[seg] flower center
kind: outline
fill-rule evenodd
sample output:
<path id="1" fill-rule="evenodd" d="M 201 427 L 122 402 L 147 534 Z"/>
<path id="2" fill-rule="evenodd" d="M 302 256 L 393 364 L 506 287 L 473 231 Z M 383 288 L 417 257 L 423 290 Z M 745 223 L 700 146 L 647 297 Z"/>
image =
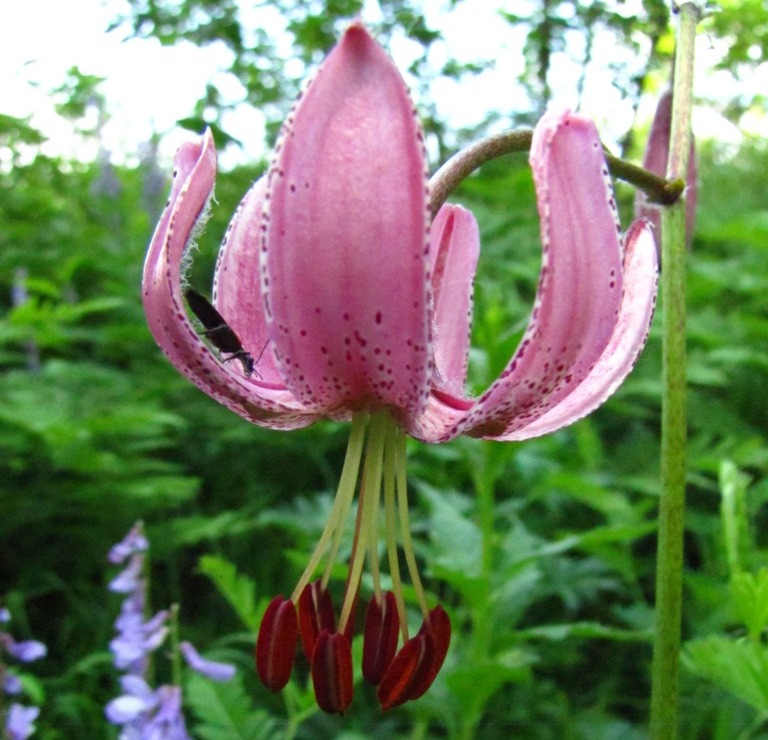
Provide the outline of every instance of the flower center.
<path id="1" fill-rule="evenodd" d="M 411 542 L 408 514 L 406 467 L 406 436 L 387 411 L 374 414 L 358 413 L 354 416 L 346 456 L 336 497 L 327 523 L 314 552 L 289 601 L 278 595 L 270 604 L 262 620 L 256 645 L 256 664 L 261 680 L 272 692 L 282 689 L 289 679 L 299 634 L 308 661 L 318 705 L 327 712 L 345 712 L 352 700 L 353 687 L 351 645 L 363 566 L 367 558 L 374 593 L 366 611 L 363 651 L 363 678 L 378 687 L 378 699 L 385 710 L 421 696 L 429 688 L 442 664 L 450 641 L 450 619 L 440 605 L 429 611 Z M 354 540 L 342 606 L 337 625 L 333 607 L 327 587 L 355 496 L 360 480 Z M 416 636 L 409 638 L 399 561 L 399 545 L 402 549 L 414 592 L 424 621 Z M 379 549 L 382 497 L 388 569 L 392 584 L 392 592 L 382 591 Z M 327 559 L 321 579 L 310 582 L 324 555 Z M 397 652 L 398 634 L 402 637 L 403 646 Z"/>

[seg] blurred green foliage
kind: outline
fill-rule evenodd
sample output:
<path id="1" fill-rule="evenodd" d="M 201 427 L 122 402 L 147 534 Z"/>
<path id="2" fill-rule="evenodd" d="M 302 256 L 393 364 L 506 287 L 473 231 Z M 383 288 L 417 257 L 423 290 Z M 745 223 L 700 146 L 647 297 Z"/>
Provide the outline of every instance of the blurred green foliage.
<path id="1" fill-rule="evenodd" d="M 152 543 L 152 597 L 157 607 L 179 602 L 185 635 L 239 666 L 236 682 L 220 687 L 190 676 L 184 688 L 189 721 L 196 738 L 223 738 L 562 737 L 574 739 L 644 738 L 649 688 L 658 476 L 661 346 L 655 329 L 632 377 L 599 412 L 560 433 L 517 445 L 461 440 L 442 446 L 409 445 L 414 537 L 428 588 L 450 610 L 455 634 L 444 669 L 425 698 L 382 715 L 369 688 L 357 684 L 354 706 L 344 719 L 319 714 L 301 668 L 280 698 L 259 686 L 252 667 L 253 631 L 269 598 L 292 587 L 324 523 L 343 459 L 347 429 L 330 421 L 290 435 L 250 426 L 190 386 L 165 360 L 145 327 L 139 287 L 143 254 L 168 183 L 150 152 L 136 168 L 51 158 L 41 153 L 42 136 L 26 121 L 0 115 L 0 232 L 0 597 L 13 613 L 15 635 L 45 641 L 50 655 L 28 671 L 27 689 L 42 705 L 38 738 L 108 737 L 102 706 L 118 692 L 108 646 L 119 604 L 105 589 L 111 575 L 105 553 L 141 518 Z M 768 146 L 748 139 L 738 149 L 707 142 L 701 149 L 698 227 L 689 259 L 690 451 L 686 565 L 683 738 L 758 738 L 768 734 L 767 578 L 768 419 Z M 503 368 L 524 328 L 539 273 L 538 222 L 530 174 L 523 156 L 488 163 L 453 198 L 472 208 L 481 223 L 483 248 L 477 286 L 470 378 L 473 390 L 480 390 Z M 249 94 L 283 111 L 298 80 L 287 78 L 262 31 L 259 49 L 245 48 L 235 2 L 133 2 L 135 29 L 170 44 L 188 32 L 199 42 L 224 38 L 251 79 Z M 301 3 L 279 2 L 305 64 L 314 63 L 332 42 L 341 18 L 358 12 L 358 2 Z M 201 244 L 192 279 L 204 289 L 228 218 L 263 162 L 219 174 L 216 204 Z M 434 37 L 413 6 L 392 0 L 381 5 L 392 28 L 403 28 L 427 48 Z M 106 105 L 96 94 L 99 80 L 71 72 L 64 114 L 76 118 L 90 105 Z M 633 193 L 619 189 L 627 225 Z M 656 15 L 649 35 L 666 33 Z"/>

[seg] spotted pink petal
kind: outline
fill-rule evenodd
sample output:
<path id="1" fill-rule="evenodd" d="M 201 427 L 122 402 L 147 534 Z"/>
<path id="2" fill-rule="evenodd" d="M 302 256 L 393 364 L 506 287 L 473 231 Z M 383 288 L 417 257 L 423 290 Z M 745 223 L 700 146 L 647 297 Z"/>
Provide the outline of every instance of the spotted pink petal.
<path id="1" fill-rule="evenodd" d="M 224 363 L 202 340 L 187 315 L 182 297 L 180 268 L 183 256 L 193 236 L 194 229 L 204 213 L 213 188 L 216 166 L 216 155 L 211 134 L 207 131 L 198 142 L 189 142 L 181 146 L 174 159 L 174 178 L 170 197 L 149 247 L 144 267 L 143 282 L 143 302 L 150 329 L 156 341 L 176 368 L 207 394 L 245 418 L 255 423 L 276 428 L 297 428 L 311 423 L 316 417 L 304 411 L 286 391 L 263 387 L 253 378 L 245 378 L 238 363 Z"/>
<path id="2" fill-rule="evenodd" d="M 541 222 L 543 262 L 534 309 L 521 344 L 508 366 L 468 413 L 446 436 L 462 433 L 496 439 L 527 437 L 524 430 L 570 396 L 588 377 L 614 335 L 624 294 L 622 257 L 616 206 L 596 126 L 588 119 L 567 113 L 546 113 L 534 131 L 530 160 L 532 165 Z M 628 349 L 633 359 L 643 342 Z M 644 296 L 648 302 L 653 300 L 653 291 Z"/>
<path id="3" fill-rule="evenodd" d="M 471 211 L 456 205 L 444 205 L 435 217 L 431 229 L 431 255 L 434 261 L 431 267 L 431 280 L 433 300 L 433 346 L 435 369 L 432 391 L 464 399 L 472 315 L 473 287 L 480 247 L 479 229 Z"/>
<path id="4" fill-rule="evenodd" d="M 549 411 L 532 423 L 500 439 L 507 440 L 522 440 L 542 435 L 564 427 L 586 416 L 608 399 L 616 390 L 632 369 L 645 343 L 654 311 L 656 290 L 658 273 L 655 243 L 650 228 L 645 221 L 637 221 L 630 228 L 625 236 L 624 277 L 624 291 L 619 316 L 612 336 L 603 353 L 583 382 L 569 395 Z"/>
<path id="5" fill-rule="evenodd" d="M 286 122 L 269 177 L 268 214 L 262 254 L 262 281 L 271 339 L 284 382 L 308 409 L 322 411 L 390 406 L 404 418 L 419 415 L 426 401 L 431 367 L 428 313 L 427 236 L 428 215 L 423 134 L 403 81 L 394 64 L 360 23 L 353 23 L 330 55 Z"/>
<path id="6" fill-rule="evenodd" d="M 213 303 L 240 339 L 245 350 L 258 362 L 255 369 L 263 381 L 279 387 L 285 387 L 275 363 L 273 355 L 268 346 L 268 332 L 261 293 L 259 269 L 259 240 L 267 183 L 266 177 L 261 177 L 248 191 L 235 212 L 219 251 L 214 279 Z"/>

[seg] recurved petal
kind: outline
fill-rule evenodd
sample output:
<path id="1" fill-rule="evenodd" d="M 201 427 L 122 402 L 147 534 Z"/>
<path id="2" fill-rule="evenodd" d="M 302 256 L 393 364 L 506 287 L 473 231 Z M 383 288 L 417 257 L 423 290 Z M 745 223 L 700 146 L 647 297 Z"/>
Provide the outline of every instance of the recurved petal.
<path id="1" fill-rule="evenodd" d="M 182 145 L 176 154 L 171 194 L 151 242 L 145 261 L 143 279 L 143 303 L 149 326 L 154 338 L 176 368 L 208 395 L 250 421 L 275 428 L 292 428 L 305 426 L 315 420 L 315 416 L 307 413 L 285 389 L 275 389 L 245 377 L 236 363 L 223 363 L 198 335 L 187 314 L 182 300 L 180 266 L 185 252 L 193 236 L 196 225 L 203 216 L 213 187 L 216 167 L 216 156 L 211 134 L 207 131 L 200 140 Z"/>
<path id="2" fill-rule="evenodd" d="M 265 175 L 251 187 L 239 205 L 231 221 L 219 251 L 214 279 L 213 303 L 240 339 L 244 348 L 256 362 L 255 370 L 264 382 L 280 387 L 284 386 L 272 354 L 268 347 L 268 333 L 262 300 L 259 267 L 259 243 L 267 180 Z"/>
<path id="3" fill-rule="evenodd" d="M 618 319 L 612 336 L 601 356 L 583 382 L 553 408 L 533 422 L 502 438 L 506 440 L 519 440 L 540 436 L 568 425 L 591 413 L 612 395 L 630 372 L 645 344 L 654 312 L 658 274 L 656 248 L 650 227 L 643 220 L 632 224 L 625 237 L 624 276 L 624 291 Z"/>
<path id="4" fill-rule="evenodd" d="M 584 381 L 600 358 L 614 333 L 623 294 L 622 258 L 616 207 L 601 144 L 594 124 L 588 119 L 567 112 L 546 114 L 535 128 L 530 156 L 536 188 L 543 248 L 543 262 L 535 304 L 526 332 L 515 354 L 501 375 L 480 398 L 465 418 L 448 433 L 447 437 L 463 432 L 476 436 L 497 439 L 509 439 L 551 410 Z"/>
<path id="5" fill-rule="evenodd" d="M 431 281 L 433 300 L 433 324 L 432 329 L 435 370 L 433 378 L 433 390 L 464 399 L 473 304 L 473 289 L 480 247 L 479 231 L 476 220 L 470 211 L 457 205 L 444 205 L 436 215 L 431 228 Z"/>
<path id="6" fill-rule="evenodd" d="M 392 62 L 360 23 L 353 23 L 332 52 L 286 122 L 269 177 L 267 219 L 262 258 L 262 281 L 272 342 L 285 383 L 307 407 L 320 411 L 389 405 L 405 416 L 418 414 L 426 401 L 431 367 L 427 302 L 428 216 L 423 135 L 403 80 Z"/>

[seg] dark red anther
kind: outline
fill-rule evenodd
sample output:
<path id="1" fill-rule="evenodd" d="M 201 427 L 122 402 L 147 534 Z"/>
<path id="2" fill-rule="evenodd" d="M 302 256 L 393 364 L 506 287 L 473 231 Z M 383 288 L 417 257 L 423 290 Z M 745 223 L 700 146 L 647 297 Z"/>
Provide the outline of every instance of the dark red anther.
<path id="1" fill-rule="evenodd" d="M 272 692 L 276 692 L 284 688 L 290 678 L 298 637 L 298 619 L 293 602 L 277 595 L 270 603 L 265 613 L 260 626 L 256 644 L 255 659 L 258 674 L 263 684 Z"/>
<path id="2" fill-rule="evenodd" d="M 317 704 L 324 711 L 330 713 L 343 713 L 350 706 L 353 696 L 353 678 L 352 661 L 350 644 L 343 633 L 322 630 L 318 636 L 315 646 L 311 669 L 312 680 Z"/>
<path id="3" fill-rule="evenodd" d="M 451 625 L 449 616 L 441 606 L 437 605 L 429 614 L 429 621 L 422 624 L 419 634 L 426 631 L 430 634 L 434 643 L 434 654 L 429 670 L 421 679 L 422 688 L 418 691 L 418 687 L 414 686 L 414 690 L 409 698 L 411 700 L 417 699 L 425 693 L 431 685 L 442 667 L 450 644 L 451 634 Z"/>
<path id="4" fill-rule="evenodd" d="M 381 706 L 384 711 L 397 706 L 411 699 L 416 690 L 422 688 L 422 678 L 428 673 L 435 655 L 434 642 L 429 634 L 421 632 L 405 643 L 387 669 L 378 687 L 377 695 Z"/>
<path id="5" fill-rule="evenodd" d="M 442 607 L 438 606 L 430 612 L 429 621 L 423 624 L 418 634 L 407 642 L 397 654 L 386 671 L 379 685 L 377 694 L 382 709 L 386 710 L 400 705 L 407 701 L 417 699 L 427 691 L 443 664 L 450 641 L 450 619 Z"/>
<path id="6" fill-rule="evenodd" d="M 399 627 L 399 620 L 395 598 L 393 592 L 387 592 L 382 595 L 380 604 L 377 598 L 372 599 L 367 608 L 365 626 L 363 652 L 362 670 L 365 680 L 374 685 L 378 685 L 396 653 Z"/>
<path id="7" fill-rule="evenodd" d="M 305 586 L 298 600 L 298 613 L 300 633 L 303 649 L 309 663 L 312 664 L 312 657 L 319 634 L 324 630 L 335 633 L 335 619 L 332 602 L 327 589 L 323 588 L 320 580 Z"/>

